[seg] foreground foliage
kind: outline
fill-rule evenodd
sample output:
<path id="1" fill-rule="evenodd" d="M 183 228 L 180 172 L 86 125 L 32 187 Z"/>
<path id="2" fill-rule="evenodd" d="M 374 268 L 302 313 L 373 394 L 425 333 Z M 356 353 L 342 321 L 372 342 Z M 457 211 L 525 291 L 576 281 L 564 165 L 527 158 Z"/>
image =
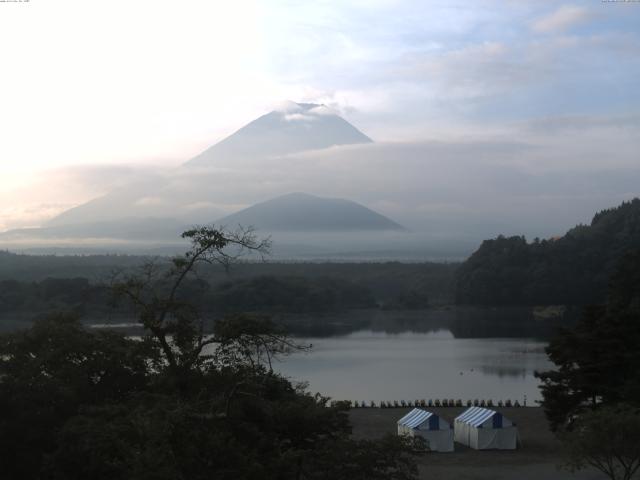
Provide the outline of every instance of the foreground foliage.
<path id="1" fill-rule="evenodd" d="M 611 279 L 607 304 L 587 307 L 582 318 L 574 328 L 562 330 L 549 344 L 546 351 L 558 369 L 537 374 L 542 380 L 543 407 L 553 430 L 557 431 L 569 454 L 568 467 L 573 470 L 591 467 L 598 469 L 613 480 L 630 480 L 640 467 L 640 348 L 640 249 L 624 255 Z"/>
<path id="2" fill-rule="evenodd" d="M 622 405 L 615 407 L 604 407 L 598 410 L 588 412 L 581 416 L 570 432 L 566 432 L 561 436 L 567 448 L 569 456 L 568 467 L 573 471 L 582 469 L 588 466 L 595 468 L 606 475 L 612 480 L 630 480 L 640 468 L 640 410 Z"/>
<path id="3" fill-rule="evenodd" d="M 267 318 L 237 315 L 216 323 L 214 334 L 204 335 L 202 315 L 180 291 L 193 275 L 200 263 L 216 263 L 227 266 L 246 250 L 264 253 L 268 246 L 246 231 L 227 232 L 205 227 L 184 233 L 193 246 L 185 256 L 174 258 L 170 270 L 147 263 L 138 274 L 116 277 L 112 287 L 133 308 L 147 334 L 140 340 L 128 339 L 114 333 L 85 330 L 77 318 L 63 314 L 38 322 L 32 329 L 0 337 L 0 461 L 6 478 L 35 479 L 271 479 L 412 479 L 418 472 L 405 441 L 392 436 L 380 441 L 358 441 L 351 439 L 346 404 L 329 405 L 328 398 L 309 393 L 272 371 L 273 359 L 306 348 L 293 342 Z"/>
<path id="4" fill-rule="evenodd" d="M 626 254 L 620 261 L 616 273 L 612 276 L 608 304 L 601 306 L 591 306 L 586 309 L 582 318 L 574 328 L 563 329 L 550 343 L 546 351 L 558 369 L 537 374 L 542 380 L 543 406 L 553 429 L 569 426 L 572 419 L 587 410 L 603 405 L 626 403 L 640 406 L 640 308 L 640 250 Z"/>
<path id="5" fill-rule="evenodd" d="M 57 434 L 69 419 L 77 415 L 81 409 L 102 404 L 123 402 L 148 388 L 152 372 L 150 366 L 158 357 L 146 342 L 135 342 L 110 332 L 90 332 L 83 329 L 75 317 L 53 316 L 49 319 L 38 322 L 31 330 L 0 337 L 0 463 L 7 478 L 38 478 L 47 456 L 54 451 L 58 441 Z"/>

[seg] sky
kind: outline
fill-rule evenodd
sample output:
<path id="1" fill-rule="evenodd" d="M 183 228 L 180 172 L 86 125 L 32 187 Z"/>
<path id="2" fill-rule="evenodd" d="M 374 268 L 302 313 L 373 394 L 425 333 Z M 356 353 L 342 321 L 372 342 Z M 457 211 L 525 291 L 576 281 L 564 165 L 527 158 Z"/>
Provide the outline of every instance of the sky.
<path id="1" fill-rule="evenodd" d="M 109 191 L 148 168 L 169 168 L 185 161 L 286 99 L 328 104 L 378 143 L 445 142 L 453 148 L 466 142 L 520 141 L 545 147 L 546 155 L 515 155 L 505 160 L 540 174 L 552 170 L 624 169 L 634 167 L 640 134 L 640 2 L 508 0 L 417 0 L 294 1 L 116 0 L 33 0 L 20 2 L 0 2 L 0 133 L 0 229 L 37 225 L 68 208 Z M 552 153 L 554 145 L 567 145 L 567 139 L 586 148 L 564 156 Z M 621 199 L 629 190 L 616 190 Z"/>

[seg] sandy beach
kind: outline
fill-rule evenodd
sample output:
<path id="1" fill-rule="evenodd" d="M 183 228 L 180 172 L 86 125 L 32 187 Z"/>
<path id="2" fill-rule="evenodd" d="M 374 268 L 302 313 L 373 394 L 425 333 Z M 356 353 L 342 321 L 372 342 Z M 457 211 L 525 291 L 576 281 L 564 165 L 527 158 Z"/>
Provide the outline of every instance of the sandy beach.
<path id="1" fill-rule="evenodd" d="M 522 447 L 515 451 L 476 451 L 456 443 L 454 453 L 430 453 L 418 456 L 421 479 L 492 480 L 559 480 L 563 479 L 592 480 L 606 479 L 604 475 L 592 470 L 573 473 L 559 467 L 563 461 L 561 444 L 549 429 L 544 413 L 540 407 L 495 408 L 517 424 Z M 396 434 L 396 423 L 410 408 L 361 408 L 351 410 L 350 415 L 354 437 L 372 439 L 388 433 Z M 431 408 L 430 410 L 450 421 L 462 412 L 465 408 Z"/>

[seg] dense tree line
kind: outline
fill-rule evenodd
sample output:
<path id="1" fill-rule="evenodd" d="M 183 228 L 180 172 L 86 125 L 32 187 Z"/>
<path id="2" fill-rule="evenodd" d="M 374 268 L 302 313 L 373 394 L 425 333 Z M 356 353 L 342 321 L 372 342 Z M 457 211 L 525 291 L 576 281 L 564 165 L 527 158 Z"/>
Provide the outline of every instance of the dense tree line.
<path id="1" fill-rule="evenodd" d="M 204 278 L 195 278 L 186 280 L 180 293 L 182 299 L 212 314 L 221 314 L 237 312 L 274 313 L 335 313 L 358 309 L 367 309 L 379 307 L 397 309 L 420 309 L 429 307 L 429 296 L 422 286 L 405 286 L 406 290 L 393 286 L 393 294 L 389 293 L 381 298 L 376 296 L 368 285 L 344 278 L 311 275 L 303 276 L 279 275 L 258 275 L 238 278 L 234 276 L 212 284 Z M 119 318 L 126 316 L 126 311 L 114 302 L 109 282 L 93 282 L 85 277 L 70 278 L 46 278 L 40 281 L 0 280 L 0 318 L 30 320 L 51 311 L 63 311 L 72 312 L 85 318 L 101 321 L 108 317 Z M 165 261 L 148 260 L 147 265 L 153 263 L 157 269 L 167 265 Z"/>
<path id="2" fill-rule="evenodd" d="M 340 279 L 323 277 L 310 279 L 303 277 L 290 277 L 260 276 L 242 280 L 224 282 L 211 291 L 211 304 L 221 311 L 258 311 L 265 312 L 282 311 L 299 313 L 304 312 L 333 312 L 353 308 L 371 308 L 377 306 L 372 294 L 368 288 Z"/>
<path id="3" fill-rule="evenodd" d="M 640 406 L 640 308 L 640 249 L 623 256 L 610 281 L 608 299 L 605 304 L 587 306 L 582 317 L 574 327 L 562 329 L 551 341 L 546 350 L 558 369 L 537 374 L 542 380 L 543 406 L 554 429 L 564 425 L 585 408 L 591 408 L 606 404 L 628 403 Z"/>
<path id="4" fill-rule="evenodd" d="M 109 277 L 114 268 L 135 268 L 149 259 L 143 256 L 125 255 L 37 255 L 19 254 L 5 250 L 0 252 L 0 280 L 16 280 L 26 282 L 41 281 L 48 277 L 61 278 L 87 278 L 91 281 L 102 280 Z"/>
<path id="5" fill-rule="evenodd" d="M 546 350 L 556 369 L 536 374 L 542 381 L 543 407 L 553 430 L 558 432 L 568 448 L 571 468 L 578 469 L 590 466 L 598 469 L 612 479 L 631 479 L 640 466 L 640 348 L 640 248 L 621 257 L 610 281 L 606 304 L 586 306 L 583 316 L 574 327 L 562 329 L 551 341 Z"/>
<path id="6" fill-rule="evenodd" d="M 14 314 L 30 317 L 52 311 L 73 311 L 79 314 L 85 313 L 102 314 L 109 311 L 110 307 L 109 301 L 110 295 L 108 289 L 101 285 L 91 284 L 87 278 L 47 278 L 39 282 L 21 282 L 14 280 L 6 280 L 0 281 L 0 315 L 7 316 Z"/>
<path id="7" fill-rule="evenodd" d="M 377 303 L 369 289 L 349 281 L 326 277 L 312 278 L 281 276 L 259 276 L 240 280 L 232 280 L 212 285 L 202 279 L 190 279 L 184 283 L 180 293 L 180 298 L 211 314 L 221 314 L 237 312 L 277 313 L 333 313 L 362 308 L 377 308 Z M 115 303 L 109 284 L 91 284 L 87 278 L 47 278 L 40 282 L 20 282 L 12 280 L 0 281 L 0 315 L 6 318 L 17 316 L 26 319 L 31 319 L 51 311 L 67 311 L 89 318 L 98 319 L 110 316 L 121 318 L 125 311 Z"/>
<path id="8" fill-rule="evenodd" d="M 536 239 L 530 243 L 523 237 L 500 237 L 482 242 L 480 248 L 457 270 L 455 292 L 456 302 L 462 304 L 497 305 L 546 305 L 557 304 L 584 305 L 605 302 L 608 280 L 617 261 L 629 250 L 640 247 L 640 199 L 635 199 L 620 206 L 597 213 L 589 226 L 580 225 L 569 231 L 562 238 L 543 240 Z"/>
<path id="9" fill-rule="evenodd" d="M 292 277 L 303 278 L 309 281 L 325 278 L 341 279 L 369 289 L 376 300 L 382 304 L 395 302 L 398 298 L 411 292 L 427 295 L 431 304 L 449 304 L 453 302 L 453 277 L 458 264 L 425 262 L 418 263 L 378 262 L 351 263 L 347 262 L 307 262 L 241 261 L 228 273 L 204 264 L 199 276 L 213 286 L 225 282 L 246 280 L 257 277 Z M 13 280 L 26 283 L 39 282 L 48 278 L 86 278 L 93 284 L 108 282 L 114 270 L 132 270 L 152 260 L 156 263 L 168 265 L 168 257 L 152 257 L 121 255 L 57 255 L 23 255 L 0 251 L 0 280 Z"/>

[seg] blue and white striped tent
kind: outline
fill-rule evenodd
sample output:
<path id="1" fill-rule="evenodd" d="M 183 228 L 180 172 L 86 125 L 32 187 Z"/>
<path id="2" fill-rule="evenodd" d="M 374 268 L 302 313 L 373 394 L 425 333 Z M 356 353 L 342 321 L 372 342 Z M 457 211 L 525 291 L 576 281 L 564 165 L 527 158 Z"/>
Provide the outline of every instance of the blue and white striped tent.
<path id="1" fill-rule="evenodd" d="M 496 411 L 480 407 L 470 407 L 454 420 L 455 441 L 475 449 L 516 449 L 518 436 L 516 425 L 500 413 Z"/>
<path id="2" fill-rule="evenodd" d="M 398 435 L 419 436 L 425 439 L 431 451 L 448 452 L 453 451 L 453 430 L 451 424 L 432 412 L 416 408 L 414 409 L 397 421 Z"/>

